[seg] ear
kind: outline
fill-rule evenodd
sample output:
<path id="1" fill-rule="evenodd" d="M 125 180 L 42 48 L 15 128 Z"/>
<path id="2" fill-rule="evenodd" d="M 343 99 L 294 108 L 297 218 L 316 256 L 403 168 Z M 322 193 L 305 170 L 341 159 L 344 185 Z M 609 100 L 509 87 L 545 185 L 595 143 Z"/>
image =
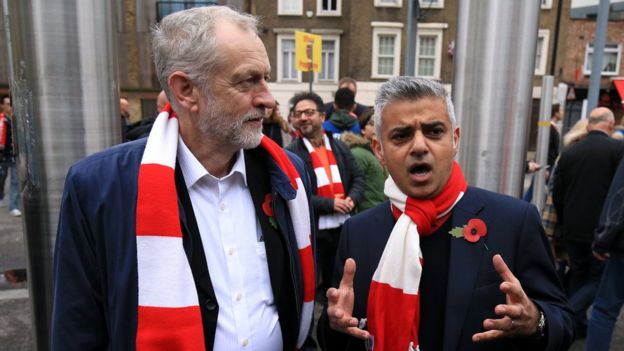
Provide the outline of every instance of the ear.
<path id="1" fill-rule="evenodd" d="M 319 116 L 322 122 L 324 122 L 326 118 L 326 113 L 324 112 L 319 112 Z"/>
<path id="2" fill-rule="evenodd" d="M 458 127 L 454 129 L 453 136 L 453 156 L 456 156 L 458 151 L 459 146 L 460 134 L 460 128 Z"/>
<path id="3" fill-rule="evenodd" d="M 383 154 L 383 149 L 379 140 L 377 136 L 375 135 L 372 140 L 371 142 L 371 146 L 376 157 L 380 162 L 383 166 L 386 166 Z"/>
<path id="4" fill-rule="evenodd" d="M 168 83 L 172 96 L 180 107 L 191 112 L 197 112 L 199 108 L 199 104 L 198 95 L 199 91 L 195 84 L 190 79 L 186 73 L 180 71 L 176 71 L 169 76 Z"/>

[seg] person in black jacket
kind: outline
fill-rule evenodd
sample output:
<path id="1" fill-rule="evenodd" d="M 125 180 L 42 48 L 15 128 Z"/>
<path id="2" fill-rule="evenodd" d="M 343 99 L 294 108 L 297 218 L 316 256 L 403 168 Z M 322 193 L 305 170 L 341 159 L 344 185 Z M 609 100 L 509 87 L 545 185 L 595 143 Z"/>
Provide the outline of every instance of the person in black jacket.
<path id="1" fill-rule="evenodd" d="M 594 300 L 592 312 L 588 327 L 588 333 L 586 343 L 586 349 L 595 351 L 608 350 L 615 323 L 621 308 L 624 303 L 624 254 L 624 160 L 622 160 L 613 179 L 601 216 L 600 223 L 596 231 L 593 246 L 594 256 L 605 263 L 603 275 Z"/>
<path id="2" fill-rule="evenodd" d="M 618 165 L 624 152 L 623 142 L 610 138 L 614 125 L 613 112 L 603 106 L 591 111 L 587 126 L 588 134 L 586 138 L 579 142 L 565 148 L 562 153 L 554 177 L 553 200 L 569 257 L 570 269 L 570 278 L 568 292 L 571 307 L 575 310 L 577 337 L 586 333 L 586 321 L 585 312 L 592 302 L 601 276 L 603 264 L 592 255 L 591 245 L 606 195 Z"/>
<path id="3" fill-rule="evenodd" d="M 317 259 L 321 280 L 318 286 L 319 295 L 323 301 L 326 291 L 330 286 L 336 252 L 341 230 L 343 224 L 363 198 L 365 178 L 347 145 L 340 141 L 333 138 L 329 133 L 325 133 L 322 126 L 326 116 L 322 109 L 324 104 L 322 100 L 316 93 L 301 93 L 294 96 L 291 100 L 293 107 L 292 121 L 294 126 L 302 136 L 294 141 L 286 148 L 302 158 L 310 175 L 312 184 L 316 184 L 317 190 L 312 196 L 312 202 L 319 229 L 317 237 Z"/>

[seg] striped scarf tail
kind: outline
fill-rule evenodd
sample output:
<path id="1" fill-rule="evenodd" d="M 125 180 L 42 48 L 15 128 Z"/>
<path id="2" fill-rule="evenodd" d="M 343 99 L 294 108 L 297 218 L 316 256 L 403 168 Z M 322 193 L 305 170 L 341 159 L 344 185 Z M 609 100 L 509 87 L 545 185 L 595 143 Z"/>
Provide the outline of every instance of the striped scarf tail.
<path id="1" fill-rule="evenodd" d="M 138 319 L 136 345 L 137 351 L 166 350 L 197 350 L 204 349 L 204 340 L 202 320 L 194 279 L 183 247 L 174 174 L 177 150 L 178 134 L 178 122 L 169 105 L 159 115 L 155 121 L 144 152 L 139 171 L 137 209 L 136 218 L 138 285 Z"/>
<path id="2" fill-rule="evenodd" d="M 420 298 L 419 286 L 423 268 L 423 257 L 420 245 L 420 236 L 431 235 L 433 227 L 448 218 L 448 214 L 462 197 L 468 186 L 458 164 L 454 163 L 449 180 L 440 194 L 429 200 L 411 199 L 398 188 L 391 177 L 386 180 L 384 192 L 392 202 L 393 211 L 398 217 L 385 247 L 381 258 L 372 280 L 368 300 L 367 319 L 368 329 L 371 335 L 372 351 L 412 351 L 419 350 Z"/>
<path id="3" fill-rule="evenodd" d="M 260 146 L 266 150 L 276 162 L 280 168 L 289 178 L 293 187 L 296 191 L 296 197 L 287 202 L 296 239 L 303 277 L 303 305 L 301 309 L 299 332 L 296 346 L 300 349 L 306 339 L 313 317 L 315 283 L 315 279 L 313 255 L 310 237 L 311 223 L 307 195 L 302 181 L 296 169 L 284 151 L 274 142 L 269 137 L 263 136 Z"/>

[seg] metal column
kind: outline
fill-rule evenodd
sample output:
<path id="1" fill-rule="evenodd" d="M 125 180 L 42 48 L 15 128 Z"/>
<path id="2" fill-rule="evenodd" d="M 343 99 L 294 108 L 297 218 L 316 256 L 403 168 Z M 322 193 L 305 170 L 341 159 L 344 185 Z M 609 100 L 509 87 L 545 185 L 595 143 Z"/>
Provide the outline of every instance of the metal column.
<path id="1" fill-rule="evenodd" d="M 116 36 L 112 0 L 3 0 L 7 39 L 10 44 L 10 87 L 12 93 L 19 151 L 18 163 L 21 167 L 20 178 L 25 184 L 22 194 L 28 262 L 28 278 L 37 350 L 49 350 L 52 288 L 52 259 L 61 197 L 65 176 L 69 166 L 80 158 L 118 142 L 121 134 L 118 107 Z"/>
<path id="2" fill-rule="evenodd" d="M 583 114 L 584 118 L 588 117 L 589 113 L 598 106 L 598 101 L 602 74 L 604 51 L 608 22 L 609 13 L 610 7 L 609 0 L 600 0 L 598 10 L 596 25 L 596 32 L 591 67 L 591 73 L 587 101 L 587 106 L 586 110 L 587 114 Z"/>
<path id="3" fill-rule="evenodd" d="M 458 159 L 470 184 L 494 191 L 516 196 L 520 195 L 523 185 L 527 134 L 531 111 L 533 78 L 540 6 L 540 1 L 463 0 L 459 3 L 453 93 L 458 120 L 462 130 Z"/>
<path id="4" fill-rule="evenodd" d="M 532 202 L 538 209 L 540 214 L 544 204 L 545 186 L 549 146 L 551 118 L 552 114 L 553 88 L 554 77 L 550 75 L 543 76 L 540 109 L 540 113 L 538 125 L 538 136 L 536 162 L 543 167 L 534 174 L 534 182 Z"/>

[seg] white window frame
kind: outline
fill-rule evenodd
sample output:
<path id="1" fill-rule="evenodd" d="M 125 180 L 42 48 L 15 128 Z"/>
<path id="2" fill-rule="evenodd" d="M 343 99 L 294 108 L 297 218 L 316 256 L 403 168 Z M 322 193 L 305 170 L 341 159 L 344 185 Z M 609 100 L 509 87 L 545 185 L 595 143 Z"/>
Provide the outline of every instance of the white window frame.
<path id="1" fill-rule="evenodd" d="M 371 24 L 373 28 L 372 45 L 372 61 L 371 78 L 390 78 L 394 76 L 398 76 L 400 71 L 401 57 L 401 38 L 403 23 L 395 22 L 372 22 Z M 395 44 L 393 56 L 394 61 L 393 64 L 393 73 L 389 75 L 387 74 L 380 74 L 378 71 L 378 64 L 379 58 L 378 54 L 379 48 L 379 35 L 391 35 L 395 36 Z"/>
<path id="2" fill-rule="evenodd" d="M 317 16 L 341 16 L 342 2 L 342 0 L 336 0 L 337 2 L 337 10 L 335 11 L 327 11 L 322 9 L 322 4 L 323 0 L 317 0 Z"/>
<path id="3" fill-rule="evenodd" d="M 402 0 L 394 0 L 394 2 L 392 3 L 383 2 L 380 0 L 374 0 L 374 6 L 377 7 L 384 7 L 401 8 L 402 6 Z"/>
<path id="4" fill-rule="evenodd" d="M 328 40 L 326 41 L 333 40 L 335 44 L 334 66 L 335 70 L 333 79 L 327 79 L 319 80 L 319 72 L 315 72 L 314 78 L 315 82 L 326 83 L 337 83 L 339 79 L 339 74 L 340 68 L 339 70 L 340 58 L 340 35 L 332 35 L 322 34 L 322 41 Z"/>
<path id="5" fill-rule="evenodd" d="M 277 37 L 277 78 L 277 82 L 302 82 L 302 72 L 297 69 L 297 79 L 284 79 L 282 72 L 283 72 L 283 67 L 284 63 L 282 57 L 282 40 L 291 40 L 295 41 L 295 37 L 294 33 L 290 34 L 278 34 Z"/>
<path id="6" fill-rule="evenodd" d="M 437 0 L 436 3 L 433 3 L 429 0 L 419 0 L 420 4 L 420 7 L 425 9 L 427 8 L 436 9 L 440 9 L 444 8 L 444 0 Z"/>
<path id="7" fill-rule="evenodd" d="M 609 52 L 610 53 L 616 52 L 617 54 L 616 64 L 615 71 L 611 72 L 601 72 L 601 76 L 615 76 L 619 75 L 620 70 L 620 66 L 622 51 L 622 44 L 617 44 L 617 47 L 614 49 L 605 47 L 605 53 Z M 585 56 L 583 66 L 583 75 L 591 75 L 591 66 L 587 70 L 588 64 L 588 58 L 590 51 L 593 55 L 593 47 L 590 48 L 591 43 L 586 43 Z M 612 45 L 615 43 L 607 43 L 607 45 Z"/>
<path id="8" fill-rule="evenodd" d="M 549 46 L 549 40 L 550 30 L 546 29 L 539 29 L 538 34 L 538 40 L 542 37 L 542 44 L 540 56 L 540 61 L 536 63 L 534 70 L 534 75 L 542 75 L 546 74 L 546 67 L 548 58 Z M 537 54 L 537 47 L 536 49 L 536 56 Z"/>
<path id="9" fill-rule="evenodd" d="M 278 0 L 278 15 L 294 16 L 299 15 L 303 15 L 303 0 Z M 282 11 L 282 7 L 285 2 L 298 2 L 298 10 Z"/>
<path id="10" fill-rule="evenodd" d="M 551 9 L 552 7 L 552 0 L 541 0 L 541 9 Z"/>
<path id="11" fill-rule="evenodd" d="M 449 24 L 443 23 L 424 23 L 418 25 L 417 33 L 418 37 L 416 41 L 415 62 L 415 74 L 420 76 L 418 72 L 419 57 L 420 39 L 420 35 L 427 36 L 436 36 L 435 56 L 434 69 L 434 74 L 431 76 L 421 76 L 423 77 L 435 79 L 440 79 L 442 55 L 443 29 L 447 28 Z"/>

